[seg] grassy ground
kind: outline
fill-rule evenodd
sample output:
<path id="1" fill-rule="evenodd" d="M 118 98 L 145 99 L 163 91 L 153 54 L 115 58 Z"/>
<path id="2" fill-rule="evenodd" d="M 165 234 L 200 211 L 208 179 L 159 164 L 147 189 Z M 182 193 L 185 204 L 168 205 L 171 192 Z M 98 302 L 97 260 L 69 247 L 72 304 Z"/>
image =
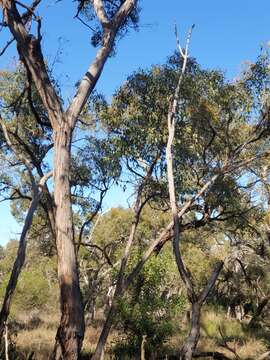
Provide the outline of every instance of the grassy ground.
<path id="1" fill-rule="evenodd" d="M 202 317 L 202 323 L 201 338 L 198 347 L 198 351 L 217 351 L 222 353 L 232 360 L 249 360 L 256 359 L 262 354 L 267 351 L 267 345 L 265 341 L 254 333 L 254 335 L 246 331 L 245 323 L 241 323 L 237 320 L 227 319 L 225 315 L 211 311 L 206 311 Z M 16 323 L 14 320 L 10 322 L 10 334 L 12 333 L 11 339 L 16 345 L 16 349 L 19 354 L 16 359 L 25 360 L 34 352 L 32 359 L 39 360 L 47 360 L 52 350 L 55 335 L 59 318 L 58 314 L 43 314 L 22 314 L 16 318 Z M 102 320 L 101 318 L 96 321 L 96 327 L 87 327 L 83 349 L 83 353 L 88 355 L 93 351 L 99 335 Z M 187 326 L 182 324 L 182 332 L 172 337 L 168 342 L 166 346 L 168 350 L 167 354 L 164 353 L 164 359 L 171 354 L 176 353 L 180 347 L 187 332 Z M 114 332 L 110 337 L 107 348 L 109 351 L 111 343 L 117 340 L 118 334 Z M 113 359 L 107 350 L 107 352 L 106 359 Z M 10 349 L 12 360 L 12 344 L 11 342 Z"/>

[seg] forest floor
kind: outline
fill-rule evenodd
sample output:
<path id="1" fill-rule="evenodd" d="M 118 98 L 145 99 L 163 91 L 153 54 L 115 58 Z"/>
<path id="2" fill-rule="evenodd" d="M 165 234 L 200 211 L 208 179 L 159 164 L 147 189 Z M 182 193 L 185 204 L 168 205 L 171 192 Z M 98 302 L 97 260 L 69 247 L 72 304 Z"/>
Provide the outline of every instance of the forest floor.
<path id="1" fill-rule="evenodd" d="M 247 360 L 258 359 L 261 355 L 267 351 L 267 346 L 260 334 L 247 334 L 243 329 L 243 324 L 236 320 L 232 319 L 226 319 L 213 311 L 207 311 L 202 318 L 201 338 L 198 347 L 198 352 L 213 351 L 223 353 L 228 359 Z M 16 321 L 11 321 L 12 327 L 10 330 L 11 341 L 10 348 L 11 359 L 26 360 L 30 358 L 37 360 L 48 360 L 51 353 L 59 319 L 58 314 L 49 314 L 47 313 L 32 314 L 21 314 L 16 317 Z M 94 328 L 87 326 L 84 343 L 83 352 L 86 356 L 92 353 L 101 329 L 102 319 L 96 319 Z M 184 339 L 185 334 L 188 330 L 187 328 L 178 336 L 173 336 L 168 342 L 166 346 L 168 353 L 164 354 L 164 358 L 171 359 L 171 354 L 176 353 Z M 118 336 L 117 332 L 112 332 L 107 348 L 108 352 L 104 359 L 113 359 L 109 350 Z M 13 346 L 16 346 L 17 357 L 13 357 L 12 352 Z M 203 356 L 203 360 L 212 359 L 212 357 L 207 358 Z M 125 360 L 125 356 L 124 358 L 119 360 Z"/>

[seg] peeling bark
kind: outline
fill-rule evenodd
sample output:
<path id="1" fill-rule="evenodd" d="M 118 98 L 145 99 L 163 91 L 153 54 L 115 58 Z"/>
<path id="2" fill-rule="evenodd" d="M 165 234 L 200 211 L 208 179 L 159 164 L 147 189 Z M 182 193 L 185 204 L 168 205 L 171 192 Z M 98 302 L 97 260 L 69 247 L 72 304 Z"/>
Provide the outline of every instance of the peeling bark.
<path id="1" fill-rule="evenodd" d="M 72 131 L 66 120 L 67 119 L 63 119 L 61 128 L 55 134 L 54 181 L 54 186 L 56 213 L 56 240 L 58 260 L 58 277 L 60 289 L 61 316 L 60 325 L 57 332 L 56 341 L 53 358 L 74 359 L 78 359 L 80 352 L 84 335 L 84 314 L 82 298 L 79 286 L 79 278 L 75 247 L 74 239 L 73 218 L 71 205 L 70 182 L 70 149 L 71 145 Z"/>
<path id="2" fill-rule="evenodd" d="M 55 214 L 53 208 L 48 214 L 53 231 L 55 215 L 55 232 L 58 260 L 58 274 L 60 290 L 61 310 L 61 321 L 57 332 L 55 348 L 51 358 L 78 359 L 84 335 L 84 323 L 83 304 L 79 286 L 78 268 L 74 243 L 74 234 L 70 190 L 70 165 L 72 132 L 79 116 L 98 80 L 105 64 L 111 52 L 117 33 L 123 22 L 136 5 L 137 0 L 127 0 L 122 3 L 112 20 L 106 19 L 106 14 L 102 10 L 102 0 L 93 0 L 93 5 L 103 30 L 102 46 L 98 51 L 94 60 L 80 83 L 78 90 L 66 112 L 62 108 L 62 103 L 50 79 L 42 53 L 40 32 L 37 37 L 29 33 L 14 0 L 0 0 L 0 6 L 2 7 L 4 20 L 15 40 L 20 58 L 37 89 L 48 114 L 54 135 L 54 188 Z"/>

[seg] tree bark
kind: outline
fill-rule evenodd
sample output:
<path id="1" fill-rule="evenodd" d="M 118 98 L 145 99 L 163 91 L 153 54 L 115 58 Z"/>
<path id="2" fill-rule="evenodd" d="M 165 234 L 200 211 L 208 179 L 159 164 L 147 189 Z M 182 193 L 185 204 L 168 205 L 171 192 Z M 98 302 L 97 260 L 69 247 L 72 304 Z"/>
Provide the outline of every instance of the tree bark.
<path id="1" fill-rule="evenodd" d="M 193 289 L 193 298 L 195 301 L 191 299 L 191 323 L 190 332 L 180 352 L 180 359 L 184 360 L 188 360 L 192 359 L 193 354 L 196 349 L 200 336 L 200 323 L 201 309 L 207 298 L 209 294 L 215 285 L 217 279 L 223 267 L 223 262 L 221 261 L 216 264 L 208 281 L 208 282 L 204 288 L 198 296 Z"/>
<path id="2" fill-rule="evenodd" d="M 191 312 L 191 325 L 190 332 L 180 352 L 180 359 L 183 360 L 191 360 L 193 355 L 194 350 L 196 349 L 197 345 L 200 335 L 200 320 L 202 303 L 201 305 L 199 302 L 194 302 L 196 303 L 192 303 Z"/>
<path id="3" fill-rule="evenodd" d="M 72 130 L 65 118 L 64 118 L 60 127 L 55 132 L 54 180 L 54 191 L 56 211 L 56 240 L 58 259 L 58 277 L 60 289 L 61 319 L 59 327 L 57 332 L 55 348 L 53 354 L 53 359 L 59 359 L 74 360 L 79 358 L 81 348 L 84 335 L 84 315 L 82 298 L 79 286 L 79 278 L 75 247 L 72 210 L 70 188 L 70 174 L 71 146 Z"/>
<path id="4" fill-rule="evenodd" d="M 110 308 L 101 332 L 95 351 L 92 357 L 91 356 L 91 360 L 103 360 L 104 356 L 104 350 L 108 336 L 113 325 L 115 310 L 114 303 Z"/>
<path id="5" fill-rule="evenodd" d="M 140 360 L 145 360 L 145 351 L 146 337 L 147 339 L 146 335 L 143 335 L 141 345 L 141 355 Z"/>

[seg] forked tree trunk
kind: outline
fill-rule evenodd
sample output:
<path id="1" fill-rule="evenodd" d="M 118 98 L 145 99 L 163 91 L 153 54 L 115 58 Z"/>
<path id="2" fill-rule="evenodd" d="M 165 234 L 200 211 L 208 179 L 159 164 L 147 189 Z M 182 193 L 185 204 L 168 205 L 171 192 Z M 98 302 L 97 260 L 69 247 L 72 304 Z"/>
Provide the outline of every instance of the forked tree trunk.
<path id="1" fill-rule="evenodd" d="M 56 338 L 56 343 L 53 355 L 53 359 L 78 359 L 84 335 L 84 325 L 83 304 L 79 286 L 79 279 L 75 249 L 70 190 L 70 154 L 72 130 L 76 123 L 77 119 L 95 86 L 114 45 L 115 38 L 119 29 L 137 3 L 137 0 L 126 0 L 122 2 L 112 19 L 107 18 L 103 2 L 98 0 L 90 1 L 103 30 L 102 45 L 79 86 L 76 94 L 66 112 L 64 112 L 61 101 L 50 79 L 43 56 L 40 43 L 41 37 L 39 33 L 37 37 L 30 34 L 25 21 L 17 9 L 15 1 L 7 0 L 0 0 L 0 6 L 3 10 L 3 20 L 10 30 L 16 42 L 20 58 L 33 80 L 48 114 L 54 133 L 54 181 L 56 236 L 56 240 L 58 259 L 58 274 L 60 289 L 61 313 L 61 319 Z M 38 2 L 27 11 L 30 20 L 33 15 Z"/>
<path id="2" fill-rule="evenodd" d="M 191 300 L 191 319 L 190 332 L 180 352 L 180 359 L 185 360 L 191 360 L 196 349 L 200 336 L 200 325 L 201 309 L 206 300 L 214 286 L 219 275 L 223 267 L 223 261 L 219 261 L 215 266 L 209 279 L 207 284 L 199 295 L 196 295 L 193 289 L 193 300 Z"/>
<path id="3" fill-rule="evenodd" d="M 79 358 L 81 348 L 84 335 L 84 317 L 82 297 L 79 286 L 79 278 L 75 248 L 70 189 L 70 167 L 71 155 L 70 157 L 72 130 L 64 118 L 55 134 L 54 178 L 54 187 L 56 211 L 56 241 L 58 257 L 58 277 L 60 289 L 61 318 L 59 327 L 57 332 L 55 348 L 52 358 L 57 359 L 74 360 Z"/>
<path id="4" fill-rule="evenodd" d="M 198 343 L 200 335 L 200 323 L 201 309 L 202 305 L 198 302 L 196 302 L 192 304 L 191 313 L 191 325 L 190 332 L 180 352 L 180 359 L 183 360 L 191 360 Z"/>

